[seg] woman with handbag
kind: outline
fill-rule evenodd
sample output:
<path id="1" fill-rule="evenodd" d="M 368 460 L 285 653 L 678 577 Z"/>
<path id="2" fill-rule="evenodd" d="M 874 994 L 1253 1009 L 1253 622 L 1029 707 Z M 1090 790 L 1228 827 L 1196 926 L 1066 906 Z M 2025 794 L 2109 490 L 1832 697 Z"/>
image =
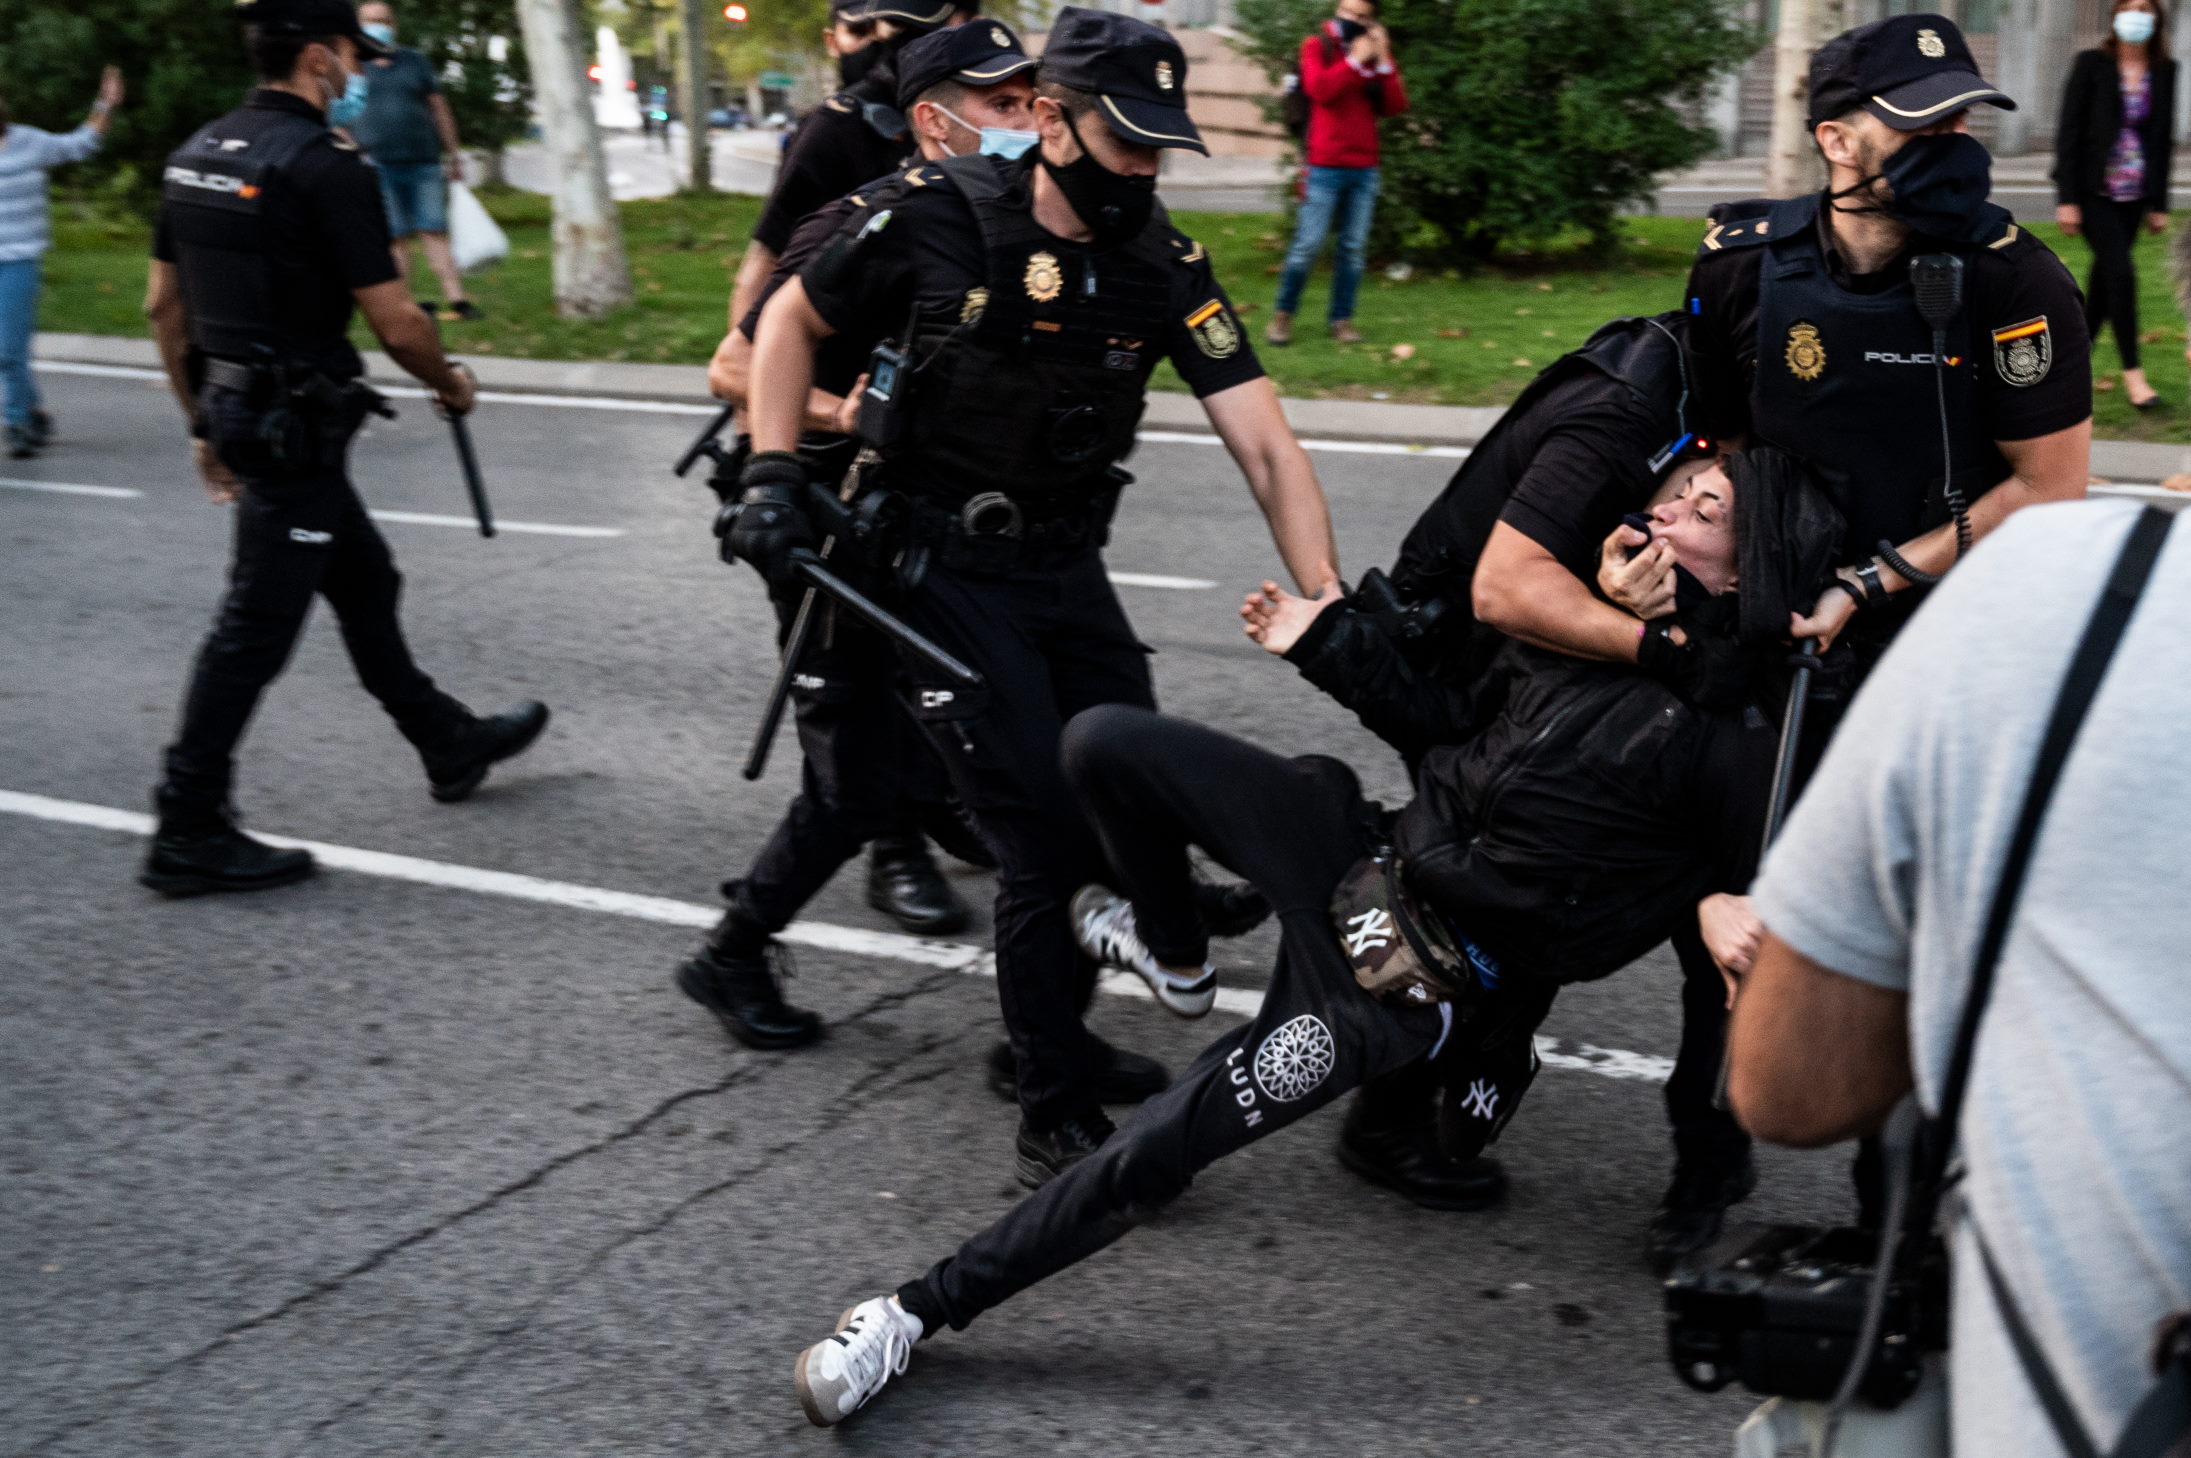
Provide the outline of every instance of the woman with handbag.
<path id="1" fill-rule="evenodd" d="M 2111 34 L 2100 46 L 2077 55 L 2066 89 L 2056 139 L 2057 222 L 2069 236 L 2084 236 L 2094 252 L 2086 292 L 2087 323 L 2095 338 L 2103 320 L 2113 328 L 2129 402 L 2142 411 L 2162 404 L 2140 365 L 2133 245 L 2140 227 L 2159 234 L 2167 226 L 2177 64 L 2167 53 L 2167 19 L 2161 0 L 2115 0 L 2110 20 Z"/>

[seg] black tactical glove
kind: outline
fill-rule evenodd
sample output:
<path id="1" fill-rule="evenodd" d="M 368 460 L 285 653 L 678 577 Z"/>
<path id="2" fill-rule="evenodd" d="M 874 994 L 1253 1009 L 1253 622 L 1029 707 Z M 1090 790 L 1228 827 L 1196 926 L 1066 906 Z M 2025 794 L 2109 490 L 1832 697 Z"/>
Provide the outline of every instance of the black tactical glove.
<path id="1" fill-rule="evenodd" d="M 791 555 L 796 549 L 813 547 L 817 536 L 801 505 L 807 480 L 803 464 L 790 452 L 764 452 L 752 457 L 740 476 L 744 492 L 719 515 L 715 528 L 722 541 L 721 552 L 725 562 L 741 559 L 753 564 L 774 588 L 791 584 Z"/>
<path id="2" fill-rule="evenodd" d="M 1683 623 L 1683 614 L 1651 620 L 1638 644 L 1637 663 L 1642 670 L 1665 683 L 1688 702 L 1709 712 L 1741 708 L 1753 698 L 1752 656 L 1729 636 Z M 1676 625 L 1682 625 L 1686 642 L 1676 644 L 1670 633 Z"/>

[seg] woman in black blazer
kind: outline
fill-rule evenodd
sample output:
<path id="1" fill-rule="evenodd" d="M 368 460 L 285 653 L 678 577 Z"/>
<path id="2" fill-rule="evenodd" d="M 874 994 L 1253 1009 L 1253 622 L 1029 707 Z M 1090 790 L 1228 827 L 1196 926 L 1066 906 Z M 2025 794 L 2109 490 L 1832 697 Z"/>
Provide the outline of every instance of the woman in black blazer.
<path id="1" fill-rule="evenodd" d="M 2130 253 L 2140 225 L 2158 234 L 2167 226 L 2177 64 L 2167 52 L 2167 18 L 2161 0 L 2115 0 L 2110 18 L 2111 34 L 2100 47 L 2077 55 L 2065 91 L 2056 140 L 2057 221 L 2067 235 L 2086 237 L 2094 257 L 2085 296 L 2088 327 L 2095 338 L 2103 320 L 2113 328 L 2128 399 L 2141 410 L 2161 404 L 2140 367 L 2135 278 Z"/>

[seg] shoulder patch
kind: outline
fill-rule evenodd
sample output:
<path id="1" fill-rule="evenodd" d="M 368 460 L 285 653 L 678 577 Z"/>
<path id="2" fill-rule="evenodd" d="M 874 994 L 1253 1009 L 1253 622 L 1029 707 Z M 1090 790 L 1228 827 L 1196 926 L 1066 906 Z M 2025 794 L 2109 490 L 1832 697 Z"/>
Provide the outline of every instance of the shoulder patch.
<path id="1" fill-rule="evenodd" d="M 1988 244 L 1989 248 L 1997 250 L 2005 248 L 2015 243 L 2021 235 L 2021 231 L 2018 225 L 2014 223 L 2009 223 L 2002 236 Z"/>
<path id="2" fill-rule="evenodd" d="M 943 175 L 940 170 L 929 166 L 916 166 L 904 172 L 902 180 L 909 186 L 917 188 L 931 185 L 942 180 Z"/>
<path id="3" fill-rule="evenodd" d="M 855 113 L 858 109 L 857 104 L 848 97 L 842 94 L 838 94 L 827 98 L 823 104 L 828 109 L 841 114 L 849 115 Z"/>
<path id="4" fill-rule="evenodd" d="M 1197 241 L 1178 235 L 1173 240 L 1173 248 L 1184 250 L 1175 261 L 1183 265 L 1191 265 L 1202 261 L 1207 258 L 1206 249 Z"/>
<path id="5" fill-rule="evenodd" d="M 1992 331 L 1996 371 L 2004 384 L 2017 388 L 2025 388 L 2036 384 L 2045 378 L 2051 368 L 2053 351 L 2048 317 L 2042 315 Z"/>
<path id="6" fill-rule="evenodd" d="M 330 132 L 329 137 L 332 145 L 339 150 L 355 153 L 361 152 L 361 148 L 356 142 L 336 133 Z"/>
<path id="7" fill-rule="evenodd" d="M 1219 299 L 1211 299 L 1189 314 L 1183 322 L 1191 332 L 1196 347 L 1206 356 L 1213 359 L 1225 359 L 1236 353 L 1241 344 L 1241 333 L 1231 314 Z"/>

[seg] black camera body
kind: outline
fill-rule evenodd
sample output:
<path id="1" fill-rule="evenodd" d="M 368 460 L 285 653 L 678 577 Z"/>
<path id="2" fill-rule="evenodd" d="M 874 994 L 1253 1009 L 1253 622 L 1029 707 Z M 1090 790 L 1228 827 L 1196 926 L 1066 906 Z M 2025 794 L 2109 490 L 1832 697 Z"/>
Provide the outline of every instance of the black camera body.
<path id="1" fill-rule="evenodd" d="M 1682 1381 L 1699 1391 L 1716 1392 L 1735 1380 L 1759 1394 L 1825 1402 L 1836 1394 L 1857 1352 L 1877 1271 L 1879 1235 L 1856 1227 L 1739 1224 L 1665 1282 L 1670 1359 Z M 1875 1348 L 1857 1391 L 1873 1406 L 1889 1410 L 1908 1398 L 1919 1384 L 1925 1353 L 1946 1349 L 1947 1264 L 1944 1246 L 1928 1232 L 1920 1248 L 1896 1263 Z"/>

